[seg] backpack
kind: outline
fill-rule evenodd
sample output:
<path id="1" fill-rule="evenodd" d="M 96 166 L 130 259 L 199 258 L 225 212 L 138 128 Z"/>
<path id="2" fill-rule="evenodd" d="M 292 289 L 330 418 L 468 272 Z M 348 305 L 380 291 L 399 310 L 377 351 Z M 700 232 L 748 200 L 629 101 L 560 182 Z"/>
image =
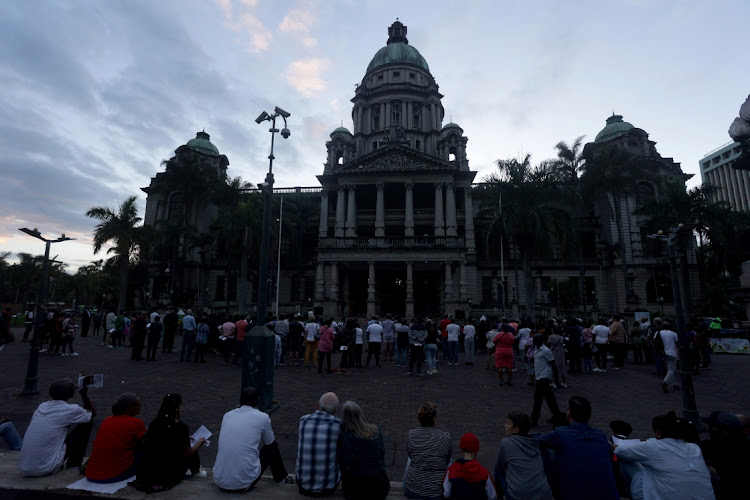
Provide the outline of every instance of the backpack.
<path id="1" fill-rule="evenodd" d="M 657 354 L 661 356 L 665 355 L 664 343 L 660 333 L 660 331 L 657 331 L 654 336 L 654 348 Z"/>

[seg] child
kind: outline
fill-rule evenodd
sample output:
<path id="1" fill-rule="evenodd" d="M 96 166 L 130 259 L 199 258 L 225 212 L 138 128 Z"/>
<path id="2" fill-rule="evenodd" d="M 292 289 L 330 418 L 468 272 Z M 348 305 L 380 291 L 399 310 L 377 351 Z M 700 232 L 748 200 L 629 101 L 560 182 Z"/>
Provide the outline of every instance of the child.
<path id="1" fill-rule="evenodd" d="M 584 372 L 592 373 L 592 361 L 594 352 L 593 349 L 593 338 L 589 329 L 584 329 L 584 341 L 582 350 L 583 368 Z M 586 330 L 589 330 L 587 336 L 586 334 Z"/>
<path id="2" fill-rule="evenodd" d="M 358 368 L 362 367 L 361 363 L 362 359 L 363 344 L 364 340 L 363 329 L 357 326 L 355 329 L 356 334 L 355 337 L 354 362 L 354 366 Z"/>
<path id="3" fill-rule="evenodd" d="M 634 364 L 639 365 L 643 364 L 642 337 L 642 333 L 639 322 L 635 321 L 631 329 L 630 334 L 630 346 L 633 351 L 634 357 Z"/>
<path id="4" fill-rule="evenodd" d="M 487 469 L 480 464 L 476 459 L 479 448 L 479 440 L 473 433 L 466 433 L 461 437 L 460 446 L 463 457 L 454 462 L 447 470 L 443 483 L 444 494 L 445 498 L 462 499 L 480 499 L 495 500 L 497 497 L 493 480 Z"/>
<path id="5" fill-rule="evenodd" d="M 505 498 L 512 500 L 528 499 L 537 500 L 552 500 L 552 495 L 545 472 L 545 467 L 538 440 L 528 435 L 531 424 L 529 415 L 518 410 L 513 410 L 507 416 L 505 426 L 506 438 L 502 439 L 498 451 L 495 469 L 495 478 L 502 485 Z"/>

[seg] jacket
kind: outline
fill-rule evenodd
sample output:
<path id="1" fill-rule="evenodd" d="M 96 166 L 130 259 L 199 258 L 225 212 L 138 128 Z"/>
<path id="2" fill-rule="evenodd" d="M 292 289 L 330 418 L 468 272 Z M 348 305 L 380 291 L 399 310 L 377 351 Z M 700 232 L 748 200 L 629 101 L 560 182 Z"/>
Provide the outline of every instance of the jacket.
<path id="1" fill-rule="evenodd" d="M 501 440 L 497 455 L 495 470 L 495 478 L 505 477 L 507 484 L 508 493 L 511 499 L 552 500 L 551 490 L 544 472 L 543 461 L 538 441 L 533 438 L 521 436 L 516 434 Z"/>

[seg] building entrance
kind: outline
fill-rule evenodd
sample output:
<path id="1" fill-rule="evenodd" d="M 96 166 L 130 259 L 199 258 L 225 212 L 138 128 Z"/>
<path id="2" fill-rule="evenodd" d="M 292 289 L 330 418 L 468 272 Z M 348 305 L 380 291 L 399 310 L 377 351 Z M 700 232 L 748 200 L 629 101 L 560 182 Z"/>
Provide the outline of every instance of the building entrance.
<path id="1" fill-rule="evenodd" d="M 420 315 L 424 317 L 430 315 L 435 317 L 440 315 L 440 289 L 441 283 L 439 271 L 419 271 L 415 270 L 413 274 L 414 278 L 414 310 L 416 315 Z"/>
<path id="2" fill-rule="evenodd" d="M 406 311 L 406 270 L 385 269 L 381 271 L 376 271 L 376 299 L 377 303 L 376 310 L 382 316 L 388 313 L 396 315 L 403 315 Z"/>

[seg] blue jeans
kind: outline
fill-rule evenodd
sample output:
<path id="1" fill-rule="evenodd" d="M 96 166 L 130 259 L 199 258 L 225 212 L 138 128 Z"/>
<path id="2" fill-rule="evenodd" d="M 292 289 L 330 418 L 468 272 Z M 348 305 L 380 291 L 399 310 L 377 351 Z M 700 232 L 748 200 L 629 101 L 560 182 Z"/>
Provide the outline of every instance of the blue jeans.
<path id="1" fill-rule="evenodd" d="M 12 422 L 6 422 L 0 425 L 0 435 L 6 442 L 11 450 L 20 450 L 22 446 L 22 440 L 15 428 Z"/>
<path id="2" fill-rule="evenodd" d="M 195 337 L 195 330 L 184 330 L 183 335 L 180 354 L 180 362 L 186 359 L 189 361 L 191 360 L 194 345 Z"/>
<path id="3" fill-rule="evenodd" d="M 408 347 L 399 347 L 398 344 L 395 348 L 395 359 L 397 363 L 401 366 L 405 367 L 407 363 L 407 357 Z"/>
<path id="4" fill-rule="evenodd" d="M 425 344 L 424 349 L 425 354 L 426 358 L 427 372 L 436 370 L 436 362 L 438 347 L 437 349 L 437 344 Z"/>
<path id="5" fill-rule="evenodd" d="M 677 361 L 675 357 L 667 355 L 666 358 L 667 371 L 666 375 L 663 380 L 664 383 L 668 384 L 672 383 L 676 370 Z"/>
<path id="6" fill-rule="evenodd" d="M 459 341 L 448 341 L 448 362 L 456 364 L 458 361 L 458 347 Z"/>
<path id="7" fill-rule="evenodd" d="M 465 338 L 464 343 L 465 352 L 466 356 L 466 363 L 474 363 L 475 346 L 475 342 L 473 338 Z"/>

